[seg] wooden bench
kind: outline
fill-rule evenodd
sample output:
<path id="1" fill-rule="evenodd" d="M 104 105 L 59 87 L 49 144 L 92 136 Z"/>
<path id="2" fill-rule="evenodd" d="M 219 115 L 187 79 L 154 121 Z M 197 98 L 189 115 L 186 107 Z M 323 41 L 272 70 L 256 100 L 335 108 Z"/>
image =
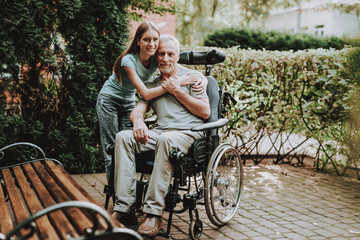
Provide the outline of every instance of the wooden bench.
<path id="1" fill-rule="evenodd" d="M 33 148 L 37 154 L 29 161 L 12 165 L 4 166 L 0 167 L 0 179 L 1 183 L 0 192 L 0 239 L 12 239 L 16 237 L 22 236 L 26 239 L 143 239 L 135 231 L 128 229 L 111 217 L 111 215 L 103 208 L 76 182 L 72 178 L 64 169 L 61 163 L 54 159 L 47 158 L 42 150 L 37 146 L 30 143 L 16 143 L 0 149 L 0 160 L 4 159 L 5 151 L 13 147 L 25 146 Z M 44 156 L 37 157 L 39 153 Z"/>

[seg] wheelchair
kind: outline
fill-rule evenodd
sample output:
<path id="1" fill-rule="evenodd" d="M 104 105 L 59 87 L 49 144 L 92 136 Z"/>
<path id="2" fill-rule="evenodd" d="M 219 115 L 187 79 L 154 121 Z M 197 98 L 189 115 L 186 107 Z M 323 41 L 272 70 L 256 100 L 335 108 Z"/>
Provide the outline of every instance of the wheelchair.
<path id="1" fill-rule="evenodd" d="M 172 217 L 174 213 L 183 213 L 189 210 L 190 223 L 189 226 L 189 234 L 192 239 L 199 239 L 202 233 L 203 225 L 200 219 L 197 205 L 205 205 L 207 215 L 212 224 L 218 226 L 222 226 L 232 220 L 240 204 L 240 199 L 243 183 L 243 165 L 238 151 L 228 143 L 220 143 L 219 129 L 227 124 L 228 120 L 222 117 L 226 114 L 225 105 L 232 103 L 236 105 L 236 100 L 227 92 L 223 92 L 223 88 L 219 88 L 217 81 L 209 75 L 215 63 L 216 64 L 224 61 L 226 56 L 223 52 L 214 50 L 203 52 L 186 51 L 181 53 L 179 63 L 190 65 L 205 65 L 206 69 L 205 75 L 208 80 L 207 93 L 209 98 L 211 111 L 210 117 L 204 124 L 192 128 L 191 130 L 204 132 L 205 136 L 195 141 L 187 155 L 173 149 L 169 154 L 170 161 L 174 166 L 173 180 L 166 196 L 166 206 L 165 211 L 169 212 L 168 224 L 166 231 L 163 228 L 158 235 L 169 238 L 171 229 Z M 146 192 L 148 181 L 143 177 L 147 174 L 151 174 L 154 161 L 154 151 L 139 153 L 136 157 L 136 172 L 141 174 L 140 180 L 137 183 L 137 209 L 141 209 Z M 106 195 L 105 207 L 107 210 L 109 199 L 114 195 L 113 182 L 113 171 L 110 175 L 109 185 L 106 185 L 104 191 Z M 107 152 L 114 154 L 114 146 L 108 146 Z M 181 197 L 180 193 L 184 193 Z"/>

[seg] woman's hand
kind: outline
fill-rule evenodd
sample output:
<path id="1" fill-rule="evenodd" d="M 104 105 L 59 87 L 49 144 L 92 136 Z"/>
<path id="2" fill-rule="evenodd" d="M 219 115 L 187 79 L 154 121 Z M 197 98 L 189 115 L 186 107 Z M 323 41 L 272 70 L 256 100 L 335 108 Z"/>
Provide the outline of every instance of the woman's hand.
<path id="1" fill-rule="evenodd" d="M 197 77 L 194 75 L 190 75 L 190 73 L 187 73 L 185 74 L 180 77 L 179 78 L 181 85 L 182 86 L 190 85 L 194 84 L 198 81 L 198 77 Z"/>
<path id="2" fill-rule="evenodd" d="M 206 90 L 208 82 L 207 78 L 205 76 L 201 75 L 200 79 L 198 74 L 197 76 L 197 80 L 198 80 L 192 87 L 193 91 L 198 92 L 195 94 L 202 94 L 206 92 Z"/>
<path id="3" fill-rule="evenodd" d="M 192 85 L 193 91 L 197 92 L 197 94 L 204 94 L 202 93 L 206 92 L 206 88 L 208 83 L 208 81 L 206 77 L 202 75 L 186 73 L 178 79 L 180 79 L 181 86 Z"/>
<path id="4" fill-rule="evenodd" d="M 168 92 L 174 95 L 176 92 L 181 91 L 181 79 L 178 77 L 170 77 L 163 80 L 162 87 Z"/>

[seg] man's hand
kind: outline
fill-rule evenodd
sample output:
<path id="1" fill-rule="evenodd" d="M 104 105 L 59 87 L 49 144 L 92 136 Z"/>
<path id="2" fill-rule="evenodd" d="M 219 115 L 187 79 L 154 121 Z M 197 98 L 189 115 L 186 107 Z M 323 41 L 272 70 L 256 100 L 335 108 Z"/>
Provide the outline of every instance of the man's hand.
<path id="1" fill-rule="evenodd" d="M 177 77 L 169 77 L 164 79 L 162 85 L 165 90 L 170 93 L 174 95 L 176 93 L 180 91 L 181 91 L 181 80 Z"/>
<path id="2" fill-rule="evenodd" d="M 133 125 L 133 133 L 135 140 L 141 143 L 142 144 L 146 144 L 150 138 L 149 134 L 149 130 L 148 128 L 142 119 L 140 121 L 140 119 L 136 121 L 134 121 Z"/>

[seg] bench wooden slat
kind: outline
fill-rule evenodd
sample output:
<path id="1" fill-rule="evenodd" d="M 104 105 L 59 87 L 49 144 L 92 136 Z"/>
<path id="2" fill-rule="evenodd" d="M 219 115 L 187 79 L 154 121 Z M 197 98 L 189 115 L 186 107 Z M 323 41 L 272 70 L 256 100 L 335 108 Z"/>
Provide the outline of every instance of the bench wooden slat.
<path id="1" fill-rule="evenodd" d="M 18 191 L 14 180 L 9 169 L 3 169 L 2 171 L 3 177 L 9 196 L 15 218 L 16 222 L 19 223 L 28 218 L 28 215 L 26 207 L 23 202 L 21 196 Z M 26 235 L 29 231 L 30 230 L 21 229 L 20 232 L 22 236 Z M 38 239 L 36 235 L 32 235 L 29 239 Z"/>
<path id="2" fill-rule="evenodd" d="M 20 167 L 13 167 L 13 171 L 24 199 L 26 203 L 31 214 L 34 214 L 39 211 L 43 208 L 30 185 Z M 36 220 L 35 220 L 37 227 L 39 230 L 39 234 L 41 235 L 41 239 L 59 239 L 59 238 L 56 232 L 50 223 L 48 218 L 45 214 L 45 216 L 41 217 Z"/>
<path id="3" fill-rule="evenodd" d="M 59 203 L 67 201 L 74 200 L 69 197 L 57 184 L 53 178 L 48 173 L 40 162 L 32 162 L 33 166 L 38 175 L 42 181 L 42 182 L 46 182 L 46 187 L 49 192 L 54 199 Z M 64 211 L 68 214 L 67 215 L 71 220 L 77 231 L 81 233 L 82 234 L 84 234 L 86 229 L 91 228 L 93 228 L 93 224 L 91 220 L 88 219 L 82 211 L 77 208 L 69 208 Z"/>
<path id="4" fill-rule="evenodd" d="M 0 188 L 0 227 L 0 231 L 1 233 L 6 234 L 13 228 L 13 225 L 8 207 L 7 206 L 5 197 L 2 185 L 1 183 Z"/>
<path id="5" fill-rule="evenodd" d="M 23 167 L 25 173 L 32 185 L 38 197 L 44 206 L 44 207 L 48 207 L 56 204 L 56 202 L 51 196 L 31 165 L 26 163 Z M 54 226 L 61 238 L 62 239 L 68 239 L 68 236 L 73 237 L 78 237 L 79 235 L 71 224 L 68 220 L 64 213 L 60 209 L 59 211 L 51 212 L 49 215 L 50 220 Z"/>
<path id="6" fill-rule="evenodd" d="M 81 191 L 78 191 L 80 190 L 76 188 L 75 189 L 73 183 L 64 175 L 69 175 L 66 173 L 62 172 L 58 169 L 62 167 L 57 168 L 57 166 L 51 161 L 46 161 L 44 165 L 46 169 L 52 177 L 60 187 L 71 199 L 83 201 L 88 201 L 88 198 L 83 195 Z"/>
<path id="7" fill-rule="evenodd" d="M 64 168 L 59 165 L 55 165 L 55 163 L 51 161 L 46 161 L 45 165 L 46 169 L 50 172 L 52 172 L 52 175 L 57 176 L 63 175 L 64 177 L 68 179 L 68 181 L 80 191 L 82 195 L 86 197 L 87 200 L 103 208 L 99 203 L 95 201 L 95 199 L 77 183 L 65 170 Z M 125 228 L 125 226 L 115 219 L 111 217 L 113 220 L 113 221 L 117 227 Z"/>
<path id="8" fill-rule="evenodd" d="M 80 189 L 74 186 L 75 181 L 72 181 L 72 180 L 71 176 L 64 171 L 61 171 L 62 167 L 61 166 L 57 166 L 51 161 L 46 161 L 44 165 L 46 169 L 65 193 L 72 199 L 82 201 L 89 201 L 101 207 L 99 204 L 94 201 L 90 195 L 88 195 L 80 186 Z M 103 229 L 107 227 L 106 223 L 102 218 L 98 218 L 98 220 L 100 224 L 99 229 Z M 82 194 L 85 193 L 91 198 L 88 198 Z"/>

